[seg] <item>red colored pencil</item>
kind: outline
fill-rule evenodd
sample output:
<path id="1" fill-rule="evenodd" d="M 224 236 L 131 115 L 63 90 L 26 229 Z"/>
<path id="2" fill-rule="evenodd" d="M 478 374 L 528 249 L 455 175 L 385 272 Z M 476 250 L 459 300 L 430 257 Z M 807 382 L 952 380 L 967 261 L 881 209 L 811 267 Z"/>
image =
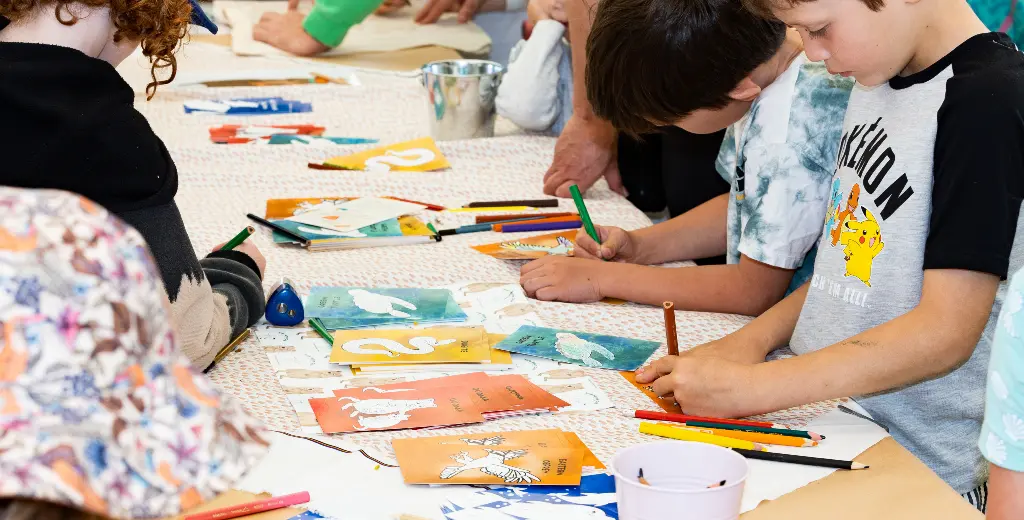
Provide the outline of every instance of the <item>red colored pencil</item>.
<path id="1" fill-rule="evenodd" d="M 727 424 L 743 426 L 750 426 L 766 428 L 787 428 L 786 426 L 768 422 L 704 417 L 653 411 L 641 410 L 636 410 L 633 417 L 641 419 L 683 423 L 690 421 L 697 421 L 710 423 Z"/>
<path id="2" fill-rule="evenodd" d="M 502 232 L 505 225 L 543 224 L 548 223 L 576 222 L 580 222 L 579 216 L 568 216 L 566 217 L 558 217 L 527 220 L 492 225 L 492 230 L 496 232 Z"/>
<path id="3" fill-rule="evenodd" d="M 427 203 L 406 199 L 391 196 L 387 196 L 383 198 L 386 198 L 398 201 L 411 203 L 425 206 L 427 210 L 436 211 L 444 211 L 446 208 L 443 206 Z"/>
<path id="4" fill-rule="evenodd" d="M 300 492 L 292 494 L 264 499 L 185 516 L 183 520 L 227 520 L 306 503 L 310 501 L 310 496 L 308 492 Z"/>

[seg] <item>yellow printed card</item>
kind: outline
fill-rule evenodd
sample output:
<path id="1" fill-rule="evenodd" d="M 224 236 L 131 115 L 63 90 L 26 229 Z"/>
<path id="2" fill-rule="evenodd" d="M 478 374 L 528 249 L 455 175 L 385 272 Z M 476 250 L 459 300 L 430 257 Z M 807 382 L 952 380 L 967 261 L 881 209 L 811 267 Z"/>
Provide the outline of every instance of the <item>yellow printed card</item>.
<path id="1" fill-rule="evenodd" d="M 451 165 L 441 152 L 432 138 L 424 137 L 415 140 L 389 145 L 346 156 L 331 158 L 324 162 L 328 165 L 351 169 L 383 172 L 394 171 L 433 171 L 447 168 Z"/>
<path id="2" fill-rule="evenodd" d="M 351 365 L 443 363 L 486 363 L 491 361 L 490 344 L 484 327 L 436 327 L 421 329 L 364 330 L 340 330 L 335 332 L 330 362 Z"/>
<path id="3" fill-rule="evenodd" d="M 526 485 L 579 485 L 582 471 L 583 450 L 577 448 L 563 447 L 542 448 L 533 446 L 484 445 L 468 438 L 456 443 L 439 442 L 437 438 L 416 438 L 412 439 L 393 439 L 392 444 L 405 482 L 411 484 L 503 484 Z"/>

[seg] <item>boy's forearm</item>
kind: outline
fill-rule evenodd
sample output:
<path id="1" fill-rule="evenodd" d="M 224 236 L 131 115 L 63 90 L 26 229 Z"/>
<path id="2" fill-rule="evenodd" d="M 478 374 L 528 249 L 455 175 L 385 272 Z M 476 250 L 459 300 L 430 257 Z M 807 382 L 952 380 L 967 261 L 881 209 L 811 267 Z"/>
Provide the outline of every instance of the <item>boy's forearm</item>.
<path id="1" fill-rule="evenodd" d="M 779 298 L 780 294 L 768 295 L 761 284 L 755 283 L 746 276 L 739 264 L 673 268 L 666 268 L 617 263 L 608 263 L 605 267 L 608 273 L 600 277 L 600 292 L 603 297 L 618 298 L 650 305 L 660 305 L 666 301 L 672 301 L 677 309 L 683 310 L 753 315 L 760 314 Z"/>
<path id="2" fill-rule="evenodd" d="M 652 265 L 675 261 L 707 258 L 724 254 L 727 249 L 727 228 L 728 194 L 723 194 L 681 215 L 658 224 L 632 232 L 638 243 L 639 257 L 637 263 Z"/>
<path id="3" fill-rule="evenodd" d="M 761 365 L 758 379 L 766 385 L 762 394 L 771 400 L 763 408 L 775 410 L 828 399 L 877 393 L 913 384 L 943 375 L 953 370 L 970 357 L 988 319 L 998 282 L 996 277 L 979 273 L 970 273 L 986 279 L 978 284 L 944 290 L 928 287 L 928 271 L 921 304 L 910 312 L 845 340 L 812 353 Z M 793 385 L 791 381 L 801 381 L 801 385 Z"/>

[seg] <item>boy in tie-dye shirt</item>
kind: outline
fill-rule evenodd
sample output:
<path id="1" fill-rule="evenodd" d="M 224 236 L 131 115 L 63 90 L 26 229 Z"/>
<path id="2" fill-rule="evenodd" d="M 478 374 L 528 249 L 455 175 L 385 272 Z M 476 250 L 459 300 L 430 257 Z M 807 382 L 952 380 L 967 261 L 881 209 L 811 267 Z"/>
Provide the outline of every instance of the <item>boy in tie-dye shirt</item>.
<path id="1" fill-rule="evenodd" d="M 717 169 L 732 190 L 664 223 L 633 231 L 598 225 L 601 246 L 584 233 L 577 234 L 576 258 L 548 257 L 524 266 L 521 282 L 529 295 L 544 300 L 586 302 L 611 297 L 649 304 L 671 301 L 681 309 L 759 315 L 807 279 L 810 262 L 830 201 L 830 187 L 843 119 L 853 80 L 829 74 L 822 63 L 809 63 L 798 35 L 780 23 L 759 18 L 744 9 L 739 0 L 601 0 L 588 42 L 587 93 L 595 112 L 626 133 L 639 135 L 669 124 L 700 135 L 728 129 L 717 162 Z M 650 265 L 724 255 L 729 265 L 665 269 Z"/>

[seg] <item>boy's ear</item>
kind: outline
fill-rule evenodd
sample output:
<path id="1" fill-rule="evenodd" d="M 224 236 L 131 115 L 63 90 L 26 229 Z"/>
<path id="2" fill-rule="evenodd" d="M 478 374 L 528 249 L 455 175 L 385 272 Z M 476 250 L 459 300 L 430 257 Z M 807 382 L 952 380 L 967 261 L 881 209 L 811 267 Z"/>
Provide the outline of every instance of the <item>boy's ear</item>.
<path id="1" fill-rule="evenodd" d="M 729 92 L 728 96 L 733 99 L 739 101 L 753 101 L 758 97 L 762 89 L 748 77 L 741 80 L 733 90 Z"/>

